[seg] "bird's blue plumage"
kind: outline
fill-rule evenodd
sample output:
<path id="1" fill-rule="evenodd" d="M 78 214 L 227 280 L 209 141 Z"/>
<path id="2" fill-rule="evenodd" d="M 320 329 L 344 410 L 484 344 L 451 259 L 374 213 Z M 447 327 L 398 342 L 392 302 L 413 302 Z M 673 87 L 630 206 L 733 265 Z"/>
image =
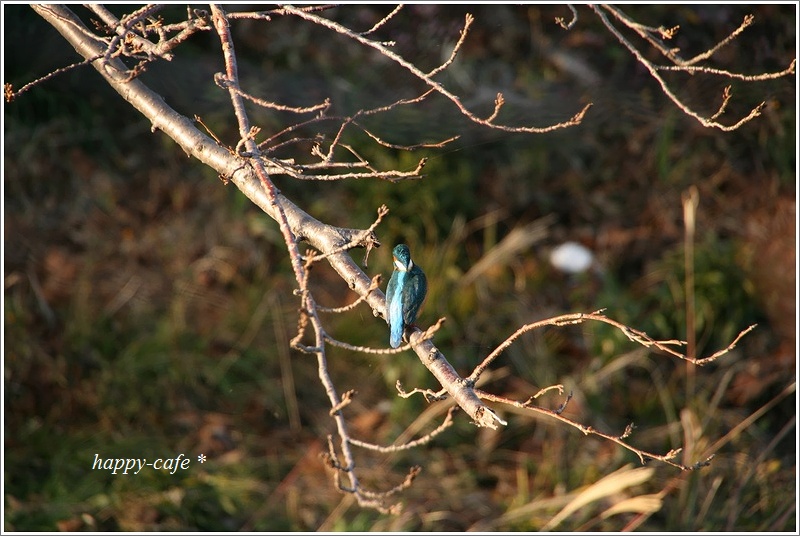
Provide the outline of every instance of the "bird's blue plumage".
<path id="1" fill-rule="evenodd" d="M 427 288 L 427 281 L 424 273 L 417 265 L 412 262 L 409 249 L 405 244 L 399 244 L 393 249 L 394 270 L 387 286 L 386 298 L 387 304 L 387 321 L 390 327 L 390 344 L 394 349 L 400 346 L 406 326 L 413 325 L 426 296 Z"/>

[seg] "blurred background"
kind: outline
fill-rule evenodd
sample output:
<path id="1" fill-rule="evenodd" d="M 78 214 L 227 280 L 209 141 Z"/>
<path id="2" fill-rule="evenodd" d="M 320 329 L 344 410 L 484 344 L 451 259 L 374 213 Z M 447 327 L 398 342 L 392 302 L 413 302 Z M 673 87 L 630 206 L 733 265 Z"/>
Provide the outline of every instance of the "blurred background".
<path id="1" fill-rule="evenodd" d="M 378 146 L 362 133 L 351 129 L 344 141 L 380 169 L 413 169 L 426 156 L 425 179 L 394 184 L 380 181 L 300 182 L 274 177 L 281 191 L 315 217 L 332 225 L 367 228 L 381 203 L 392 210 L 376 231 L 383 247 L 371 253 L 366 274 L 391 274 L 391 246 L 405 240 L 431 287 L 420 324 L 448 317 L 434 341 L 462 375 L 521 325 L 559 314 L 599 310 L 658 339 L 692 339 L 700 357 L 722 349 L 750 324 L 759 324 L 730 353 L 701 369 L 638 345 L 603 323 L 529 331 L 497 361 L 483 388 L 520 401 L 557 382 L 575 394 L 564 415 L 614 435 L 635 423 L 631 444 L 660 454 L 681 446 L 680 463 L 691 464 L 716 454 L 711 466 L 687 474 L 654 461 L 643 468 L 634 453 L 551 420 L 498 408 L 510 424 L 499 431 L 478 429 L 459 413 L 454 426 L 424 447 L 389 456 L 356 451 L 362 482 L 380 491 L 400 483 L 411 465 L 423 467 L 414 485 L 397 497 L 405 507 L 398 517 L 365 510 L 337 490 L 320 457 L 334 428 L 314 358 L 288 350 L 297 325 L 295 284 L 277 226 L 232 186 L 186 155 L 113 92 L 91 68 L 76 69 L 40 85 L 4 107 L 4 530 L 625 530 L 796 530 L 796 76 L 752 84 L 699 74 L 665 73 L 674 91 L 702 114 L 714 114 L 726 84 L 734 91 L 722 123 L 732 123 L 765 100 L 763 115 L 732 133 L 704 128 L 675 108 L 650 76 L 584 6 L 570 32 L 555 25 L 554 17 L 572 17 L 566 6 L 408 6 L 375 37 L 396 42 L 395 51 L 427 72 L 448 58 L 468 11 L 477 17 L 458 60 L 437 78 L 479 116 L 489 116 L 498 91 L 507 100 L 498 122 L 540 127 L 564 121 L 592 102 L 582 125 L 548 134 L 509 134 L 473 125 L 442 97 L 364 119 L 364 126 L 393 144 L 414 144 L 461 136 L 443 149 L 402 152 Z M 275 16 L 271 22 L 240 21 L 232 23 L 243 85 L 250 93 L 280 103 L 307 106 L 331 97 L 333 114 L 347 114 L 418 95 L 426 88 L 375 52 L 299 19 Z M 681 28 L 673 43 L 689 58 L 722 40 L 753 12 L 755 24 L 714 56 L 713 67 L 748 74 L 783 71 L 796 56 L 796 6 L 791 5 L 625 6 L 624 11 L 641 24 Z M 430 431 L 442 421 L 446 406 L 397 397 L 394 386 L 439 388 L 413 353 L 378 357 L 329 348 L 328 367 L 340 392 L 356 388 L 359 394 L 345 412 L 354 437 L 384 444 Z M 179 47 L 174 61 L 151 64 L 141 78 L 181 114 L 200 117 L 227 144 L 239 138 L 229 103 L 211 77 L 223 69 L 217 37 L 208 31 Z M 70 46 L 26 5 L 4 5 L 4 82 L 19 86 L 79 59 Z M 328 333 L 351 344 L 386 347 L 389 329 L 364 305 L 347 314 L 324 316 Z M 90 470 L 95 457 L 173 457 L 183 452 L 193 461 L 190 469 L 172 474 L 147 469 L 135 476 Z M 319 304 L 339 307 L 356 299 L 331 269 L 320 266 L 313 273 L 312 286 Z M 360 32 L 368 29 L 391 10 L 391 6 L 350 6 L 322 14 Z M 551 263 L 554 249 L 568 241 L 587 249 L 594 265 L 575 274 Z M 685 207 L 696 201 L 693 252 L 694 304 L 687 294 Z M 252 109 L 252 122 L 271 134 L 299 120 L 295 115 Z M 298 144 L 275 155 L 304 160 L 311 145 Z M 334 136 L 339 125 L 331 122 L 299 134 Z M 565 399 L 552 390 L 536 402 L 556 409 Z M 186 8 L 163 10 L 166 21 L 179 21 Z M 85 22 L 90 13 L 72 5 Z"/>

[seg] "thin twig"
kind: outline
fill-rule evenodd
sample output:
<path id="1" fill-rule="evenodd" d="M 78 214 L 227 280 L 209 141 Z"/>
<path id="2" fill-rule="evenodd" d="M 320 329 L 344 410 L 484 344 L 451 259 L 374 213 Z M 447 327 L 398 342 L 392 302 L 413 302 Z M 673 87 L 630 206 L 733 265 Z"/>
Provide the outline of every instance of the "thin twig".
<path id="1" fill-rule="evenodd" d="M 349 443 L 362 448 L 383 453 L 389 453 L 407 450 L 427 444 L 453 424 L 453 416 L 458 409 L 458 406 L 452 406 L 448 411 L 444 420 L 436 429 L 415 440 L 398 445 L 383 446 L 351 438 Z"/>
<path id="2" fill-rule="evenodd" d="M 569 23 L 565 23 L 564 18 L 562 17 L 556 17 L 555 22 L 561 27 L 566 30 L 570 30 L 578 21 L 578 14 L 576 8 L 570 4 L 567 4 L 567 6 L 570 10 L 572 14 L 572 18 Z"/>
<path id="3" fill-rule="evenodd" d="M 661 71 L 668 71 L 698 73 L 711 74 L 750 82 L 755 81 L 762 81 L 776 79 L 784 77 L 795 73 L 797 59 L 793 59 L 787 68 L 781 71 L 754 75 L 747 75 L 705 66 L 685 66 L 681 65 L 669 66 L 654 66 L 655 69 Z"/>
<path id="4" fill-rule="evenodd" d="M 642 450 L 627 443 L 624 439 L 628 437 L 633 428 L 629 424 L 623 433 L 618 435 L 613 435 L 602 432 L 590 426 L 585 425 L 566 417 L 558 410 L 552 410 L 532 405 L 527 402 L 520 402 L 476 389 L 476 393 L 483 399 L 520 408 L 542 414 L 567 424 L 581 431 L 586 435 L 596 435 L 616 444 L 636 454 L 644 465 L 648 459 L 654 459 L 685 471 L 694 470 L 709 465 L 713 455 L 690 466 L 684 465 L 674 461 L 682 449 L 674 449 L 663 455 Z"/>
<path id="5" fill-rule="evenodd" d="M 438 391 L 434 391 L 431 389 L 415 388 L 410 391 L 405 391 L 401 383 L 398 379 L 395 386 L 401 398 L 409 398 L 415 394 L 422 394 L 428 402 L 445 400 L 447 397 L 447 392 L 443 389 Z"/>
<path id="6" fill-rule="evenodd" d="M 756 327 L 755 323 L 744 330 L 725 348 L 708 357 L 701 359 L 690 357 L 674 350 L 670 346 L 681 346 L 687 344 L 683 341 L 675 340 L 655 340 L 643 332 L 629 327 L 602 314 L 602 310 L 591 313 L 575 313 L 558 316 L 527 324 L 519 328 L 502 343 L 495 348 L 473 371 L 466 379 L 471 382 L 476 382 L 480 376 L 493 361 L 520 336 L 528 331 L 549 325 L 556 326 L 579 324 L 590 320 L 602 322 L 616 327 L 632 341 L 647 347 L 654 347 L 673 356 L 699 366 L 704 365 L 731 351 L 742 337 Z"/>
<path id="7" fill-rule="evenodd" d="M 223 79 L 219 79 L 218 84 L 225 89 L 230 89 L 242 97 L 260 106 L 265 108 L 296 113 L 300 114 L 305 113 L 309 113 L 328 109 L 331 103 L 328 97 L 321 103 L 306 107 L 293 107 L 258 98 L 247 93 L 236 87 L 229 87 L 229 84 Z"/>
<path id="8" fill-rule="evenodd" d="M 468 13 L 465 18 L 465 23 L 460 33 L 459 39 L 456 43 L 448 59 L 440 65 L 427 73 L 427 77 L 432 77 L 440 72 L 441 72 L 451 65 L 458 53 L 458 52 L 465 41 L 470 27 L 474 21 L 474 17 Z"/>
<path id="9" fill-rule="evenodd" d="M 677 50 L 665 47 L 658 39 L 654 38 L 652 34 L 657 34 L 663 39 L 672 39 L 679 28 L 676 26 L 669 29 L 662 27 L 655 28 L 642 25 L 634 21 L 616 7 L 604 4 L 600 6 L 610 13 L 627 27 L 635 31 L 650 44 L 678 66 L 684 67 L 693 65 L 701 61 L 708 59 L 725 46 L 730 43 L 755 21 L 753 15 L 746 15 L 741 25 L 725 38 L 715 45 L 703 52 L 688 60 L 683 59 L 677 55 Z"/>
<path id="10" fill-rule="evenodd" d="M 399 11 L 403 9 L 404 5 L 399 3 L 395 8 L 395 9 L 379 21 L 368 30 L 359 34 L 360 35 L 365 36 L 369 34 L 374 32 L 384 25 L 389 22 L 389 20 L 395 16 Z"/>
<path id="11" fill-rule="evenodd" d="M 13 91 L 13 86 L 9 83 L 4 83 L 4 90 L 6 102 L 11 102 L 11 101 L 30 89 L 54 77 L 67 72 L 78 67 L 90 64 L 94 61 L 103 57 L 102 54 L 57 69 L 41 77 L 26 84 L 16 91 Z"/>
<path id="12" fill-rule="evenodd" d="M 313 255 L 308 257 L 307 266 L 315 262 L 326 259 L 333 255 L 340 253 L 361 245 L 364 241 L 377 242 L 374 236 L 374 231 L 389 212 L 389 208 L 382 204 L 377 211 L 377 217 L 369 227 L 356 233 L 350 240 L 339 247 L 322 254 Z M 380 279 L 380 275 L 376 275 L 372 280 L 369 290 L 362 298 L 365 299 L 372 290 L 376 289 Z"/>
<path id="13" fill-rule="evenodd" d="M 353 302 L 345 306 L 333 308 L 324 307 L 324 306 L 317 305 L 317 310 L 322 313 L 344 313 L 352 310 L 361 303 L 365 302 L 371 291 L 374 290 L 379 289 L 379 284 L 381 280 L 381 275 L 379 274 L 373 277 L 369 292 L 366 295 L 360 296 Z"/>

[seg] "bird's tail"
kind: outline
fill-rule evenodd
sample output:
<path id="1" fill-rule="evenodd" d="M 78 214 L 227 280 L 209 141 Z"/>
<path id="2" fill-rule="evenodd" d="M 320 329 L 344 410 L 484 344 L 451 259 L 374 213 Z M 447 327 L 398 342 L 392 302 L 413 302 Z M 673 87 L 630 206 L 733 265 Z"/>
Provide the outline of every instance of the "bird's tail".
<path id="1" fill-rule="evenodd" d="M 402 342 L 402 338 L 404 327 L 402 320 L 399 320 L 390 326 L 390 345 L 394 348 L 398 348 Z"/>

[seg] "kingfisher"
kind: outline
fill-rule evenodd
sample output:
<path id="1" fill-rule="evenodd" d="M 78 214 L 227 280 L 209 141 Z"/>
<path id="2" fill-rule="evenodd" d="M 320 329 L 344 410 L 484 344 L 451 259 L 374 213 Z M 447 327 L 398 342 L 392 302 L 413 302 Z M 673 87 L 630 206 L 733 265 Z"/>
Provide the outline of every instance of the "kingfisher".
<path id="1" fill-rule="evenodd" d="M 390 327 L 390 343 L 393 349 L 399 347 L 406 327 L 414 324 L 418 313 L 425 299 L 427 291 L 427 279 L 421 268 L 412 261 L 409 247 L 405 244 L 397 244 L 393 250 L 393 258 L 394 270 L 387 286 L 386 296 L 387 312 L 387 321 Z"/>

